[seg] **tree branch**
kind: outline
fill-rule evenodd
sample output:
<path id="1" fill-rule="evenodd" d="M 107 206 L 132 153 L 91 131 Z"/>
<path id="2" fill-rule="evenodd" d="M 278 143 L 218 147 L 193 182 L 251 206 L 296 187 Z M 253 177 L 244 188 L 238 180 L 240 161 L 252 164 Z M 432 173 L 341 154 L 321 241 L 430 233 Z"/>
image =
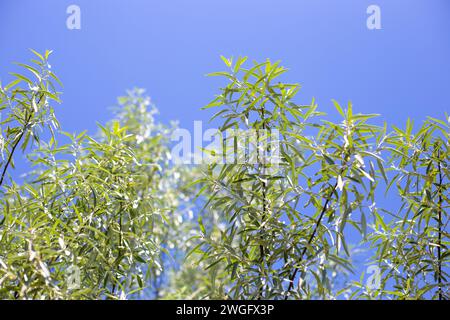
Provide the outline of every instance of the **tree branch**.
<path id="1" fill-rule="evenodd" d="M 30 115 L 27 119 L 24 125 L 21 133 L 15 142 L 8 157 L 7 161 L 3 169 L 2 174 L 0 180 L 0 186 L 1 186 L 3 182 L 8 168 L 12 160 L 14 153 L 22 138 L 26 131 L 32 116 L 32 114 L 30 114 Z"/>
<path id="2" fill-rule="evenodd" d="M 312 242 L 315 236 L 323 218 L 333 194 L 335 191 L 337 187 L 338 182 L 336 180 L 336 182 L 328 195 L 325 203 L 323 207 L 313 230 L 306 245 L 304 247 L 299 258 L 299 262 L 303 261 L 303 257 L 306 253 L 307 248 Z M 289 281 L 290 282 L 285 296 L 285 300 L 289 299 L 288 298 L 288 293 L 293 289 L 294 285 L 294 281 L 299 270 L 299 267 L 296 267 L 292 275 L 290 276 Z"/>
<path id="3" fill-rule="evenodd" d="M 442 201 L 443 203 L 442 196 L 442 185 L 443 179 L 442 174 L 440 154 L 440 149 L 438 149 L 438 154 L 437 152 L 438 160 L 439 183 L 439 187 L 438 194 L 439 192 L 438 207 L 438 294 L 439 300 L 443 300 L 442 287 L 442 266 L 441 253 L 442 231 Z"/>
<path id="4" fill-rule="evenodd" d="M 21 133 L 14 144 L 9 155 L 6 163 L 3 169 L 0 180 L 0 186 L 1 186 L 3 182 L 8 168 L 11 163 L 15 151 L 26 131 L 32 117 L 34 113 L 32 110 L 31 112 L 27 119 L 26 120 Z M 44 95 L 42 92 L 37 103 L 37 105 L 39 105 Z M 34 95 L 32 95 L 32 99 L 34 99 Z"/>
<path id="5" fill-rule="evenodd" d="M 262 199 L 263 215 L 261 221 L 261 225 L 263 225 L 265 221 L 268 212 L 267 203 L 267 184 L 265 181 L 265 153 L 268 151 L 264 147 L 263 154 L 263 159 L 261 164 L 259 147 L 260 141 L 260 134 L 259 129 L 256 130 L 257 138 L 257 154 L 258 172 L 262 163 L 262 178 Z M 262 243 L 259 246 L 260 256 L 260 260 L 261 268 L 263 268 L 265 255 L 266 255 L 264 247 Z M 261 114 L 263 134 L 267 134 L 265 132 L 266 127 L 265 122 L 265 109 L 263 105 L 261 109 Z M 260 241 L 262 242 L 264 238 L 265 228 L 263 227 L 260 232 Z M 261 286 L 258 294 L 257 299 L 260 300 L 263 294 L 263 286 Z M 262 281 L 262 274 L 260 278 Z"/>

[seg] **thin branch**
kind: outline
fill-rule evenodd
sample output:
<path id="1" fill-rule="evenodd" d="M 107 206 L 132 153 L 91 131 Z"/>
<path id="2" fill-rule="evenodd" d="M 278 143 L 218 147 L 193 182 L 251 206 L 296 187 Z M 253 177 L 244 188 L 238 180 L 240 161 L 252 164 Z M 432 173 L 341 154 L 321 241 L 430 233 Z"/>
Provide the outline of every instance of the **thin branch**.
<path id="1" fill-rule="evenodd" d="M 3 169 L 2 174 L 0 180 L 0 186 L 1 186 L 3 182 L 8 168 L 13 158 L 14 153 L 21 140 L 25 133 L 29 124 L 30 119 L 31 121 L 32 114 L 30 114 L 30 115 L 23 126 L 22 132 L 21 133 L 15 142 L 8 157 L 7 161 Z"/>
<path id="2" fill-rule="evenodd" d="M 16 149 L 24 135 L 30 123 L 30 121 L 33 115 L 33 111 L 32 111 L 26 120 L 23 126 L 23 128 L 21 133 L 15 142 L 8 157 L 7 161 L 3 169 L 0 180 L 0 186 L 1 186 L 3 182 L 8 168 L 12 161 L 14 153 Z M 42 92 L 41 95 L 37 103 L 37 105 L 39 105 L 44 95 Z M 33 94 L 32 99 L 34 99 L 34 95 Z"/>
<path id="3" fill-rule="evenodd" d="M 303 261 L 303 257 L 306 253 L 307 248 L 312 242 L 315 236 L 327 209 L 329 203 L 331 199 L 333 194 L 337 187 L 338 183 L 337 180 L 327 197 L 324 205 L 319 216 L 312 233 L 311 234 L 307 243 L 304 247 L 299 258 L 299 263 Z M 293 289 L 294 285 L 294 281 L 299 271 L 299 267 L 297 267 L 292 274 L 289 279 L 289 286 L 286 293 L 285 300 L 289 299 L 288 298 L 288 293 Z"/>
<path id="4" fill-rule="evenodd" d="M 438 149 L 438 154 L 437 152 L 438 160 L 439 182 L 439 187 L 438 194 L 439 192 L 438 207 L 438 294 L 439 300 L 443 300 L 442 287 L 442 266 L 441 253 L 442 231 L 442 201 L 443 203 L 442 196 L 442 185 L 443 179 L 442 174 L 440 154 L 440 149 Z"/>
<path id="5" fill-rule="evenodd" d="M 268 150 L 263 150 L 262 175 L 263 175 L 262 182 L 262 199 L 263 215 L 261 221 L 261 225 L 264 225 L 265 220 L 268 212 L 267 203 L 267 184 L 265 181 L 265 154 Z M 260 168 L 261 163 L 259 147 L 260 139 L 260 134 L 259 129 L 256 130 L 257 138 L 257 155 L 258 171 Z M 262 243 L 259 245 L 260 255 L 260 267 L 263 268 L 265 255 L 266 255 L 264 247 Z M 265 109 L 262 105 L 261 114 L 263 134 L 265 134 L 265 128 L 266 130 L 265 121 Z M 260 241 L 262 242 L 264 238 L 265 228 L 263 227 L 260 232 Z M 259 301 L 262 297 L 263 293 L 263 286 L 261 286 L 257 298 Z M 260 277 L 262 281 L 262 276 L 260 276 Z"/>

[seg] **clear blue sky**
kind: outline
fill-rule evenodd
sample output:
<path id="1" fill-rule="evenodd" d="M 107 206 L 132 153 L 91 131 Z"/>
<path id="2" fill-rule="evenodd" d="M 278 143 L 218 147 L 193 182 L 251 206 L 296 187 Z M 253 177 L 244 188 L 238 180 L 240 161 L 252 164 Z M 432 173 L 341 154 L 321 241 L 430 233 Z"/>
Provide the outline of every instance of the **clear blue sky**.
<path id="1" fill-rule="evenodd" d="M 298 99 L 308 103 L 313 96 L 318 100 L 320 110 L 334 112 L 330 100 L 334 98 L 343 103 L 352 99 L 356 111 L 383 114 L 383 120 L 402 125 L 408 116 L 419 122 L 428 115 L 441 116 L 450 110 L 450 1 L 446 0 L 232 0 L 126 0 L 39 0 L 0 0 L 0 75 L 4 80 L 14 61 L 28 61 L 31 56 L 27 48 L 39 50 L 54 49 L 51 65 L 64 83 L 63 103 L 57 113 L 65 131 L 96 130 L 95 121 L 105 122 L 110 116 L 109 107 L 115 103 L 115 97 L 134 86 L 146 88 L 160 110 L 162 121 L 178 119 L 183 127 L 191 128 L 194 120 L 206 120 L 212 113 L 198 110 L 216 93 L 221 81 L 203 76 L 207 73 L 224 69 L 219 55 L 232 56 L 245 55 L 258 60 L 269 58 L 282 61 L 290 70 L 285 80 L 298 82 L 304 85 Z M 366 9 L 372 3 L 381 7 L 382 30 L 368 30 L 366 26 Z M 66 29 L 67 8 L 71 3 L 81 7 L 81 30 Z"/>
<path id="2" fill-rule="evenodd" d="M 299 95 L 300 101 L 307 103 L 315 96 L 321 110 L 336 115 L 330 99 L 335 99 L 344 104 L 351 99 L 357 112 L 382 114 L 382 120 L 402 126 L 408 116 L 419 123 L 428 116 L 441 117 L 450 110 L 450 0 L 444 0 L 182 0 L 13 0 L 0 0 L 0 77 L 5 80 L 15 61 L 27 61 L 31 58 L 30 47 L 39 51 L 54 49 L 51 65 L 65 85 L 62 104 L 56 112 L 65 131 L 80 131 L 87 129 L 92 133 L 96 133 L 96 122 L 106 122 L 111 116 L 109 108 L 125 90 L 136 86 L 146 88 L 160 110 L 160 119 L 165 122 L 178 119 L 181 126 L 190 129 L 194 120 L 207 120 L 212 113 L 198 110 L 210 101 L 222 83 L 220 79 L 204 77 L 206 73 L 225 69 L 219 55 L 232 56 L 246 55 L 255 60 L 282 60 L 283 65 L 291 69 L 284 80 L 302 83 L 303 88 Z M 66 25 L 66 7 L 76 3 L 81 9 L 81 30 L 67 30 Z M 381 7 L 381 30 L 368 30 L 366 9 L 371 3 Z"/>

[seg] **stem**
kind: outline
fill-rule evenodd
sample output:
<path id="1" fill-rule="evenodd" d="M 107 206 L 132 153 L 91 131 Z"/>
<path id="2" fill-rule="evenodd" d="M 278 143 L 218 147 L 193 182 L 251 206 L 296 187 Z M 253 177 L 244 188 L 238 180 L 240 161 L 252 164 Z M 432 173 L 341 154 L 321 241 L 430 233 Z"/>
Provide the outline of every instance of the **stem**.
<path id="1" fill-rule="evenodd" d="M 22 138 L 26 131 L 32 117 L 34 113 L 32 111 L 25 122 L 21 133 L 14 144 L 9 155 L 6 163 L 4 168 L 3 169 L 2 174 L 0 180 L 0 186 L 1 186 L 3 182 L 8 168 L 13 158 L 13 155 Z M 43 93 L 42 93 L 38 100 L 37 105 L 39 105 L 44 95 Z M 33 95 L 31 99 L 34 99 L 34 95 Z"/>
<path id="2" fill-rule="evenodd" d="M 443 182 L 441 165 L 440 161 L 440 150 L 438 149 L 438 160 L 439 182 L 439 188 L 438 195 L 439 193 L 438 206 L 438 294 L 439 300 L 443 300 L 442 287 L 442 266 L 441 253 L 442 231 L 442 182 Z"/>
<path id="3" fill-rule="evenodd" d="M 30 114 L 25 123 L 23 126 L 22 132 L 16 140 L 13 146 L 9 155 L 6 163 L 3 169 L 2 174 L 0 180 L 0 186 L 1 186 L 4 180 L 6 173 L 7 170 L 13 158 L 13 155 L 16 149 L 24 135 L 26 131 L 32 116 L 32 114 Z"/>
<path id="4" fill-rule="evenodd" d="M 266 218 L 267 212 L 267 184 L 264 179 L 265 179 L 265 163 L 262 163 L 263 168 L 262 169 L 262 173 L 263 177 L 262 182 L 262 201 L 263 213 L 261 221 L 261 225 L 264 224 Z M 262 268 L 264 263 L 265 251 L 263 244 L 262 243 L 259 245 L 260 257 L 260 268 Z M 260 136 L 259 129 L 256 130 L 257 136 L 257 156 L 258 170 L 261 164 L 259 148 L 259 144 Z M 261 112 L 261 116 L 263 123 L 262 128 L 265 132 L 265 121 L 264 123 L 265 115 L 265 109 L 266 108 L 262 107 Z M 257 298 L 259 301 L 262 297 L 263 293 L 263 287 L 261 284 Z M 260 232 L 260 241 L 262 242 L 264 238 L 265 228 L 263 227 Z M 260 279 L 262 280 L 262 276 L 260 271 Z M 266 152 L 266 150 L 263 151 Z"/>
<path id="5" fill-rule="evenodd" d="M 14 144 L 9 155 L 6 163 L 3 169 L 2 174 L 0 180 L 0 187 L 2 184 L 8 168 L 11 162 L 15 151 L 22 138 L 25 133 L 30 121 L 33 114 L 32 112 L 28 117 L 24 125 L 21 133 Z M 19 294 L 16 290 L 14 293 L 14 298 L 17 299 L 19 298 Z M 42 95 L 38 102 L 38 103 L 42 100 Z"/>
<path id="6" fill-rule="evenodd" d="M 315 236 L 320 225 L 327 208 L 328 205 L 337 187 L 338 182 L 336 180 L 336 182 L 327 197 L 324 205 L 319 216 L 312 233 L 311 234 L 309 238 L 306 246 L 304 246 L 299 258 L 299 262 L 303 261 L 303 257 L 306 253 L 307 248 L 312 242 Z M 288 289 L 286 293 L 285 300 L 289 299 L 287 294 L 293 289 L 294 285 L 294 281 L 297 274 L 299 270 L 299 267 L 297 267 L 292 274 L 289 279 L 289 285 Z"/>

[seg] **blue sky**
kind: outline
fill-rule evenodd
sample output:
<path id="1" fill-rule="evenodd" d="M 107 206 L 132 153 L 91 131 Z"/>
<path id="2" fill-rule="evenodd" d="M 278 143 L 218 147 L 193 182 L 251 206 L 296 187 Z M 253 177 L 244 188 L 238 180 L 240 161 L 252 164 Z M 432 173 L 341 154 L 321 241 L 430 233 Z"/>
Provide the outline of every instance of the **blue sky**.
<path id="1" fill-rule="evenodd" d="M 1 78 L 6 79 L 14 61 L 28 61 L 31 56 L 27 48 L 39 50 L 54 49 L 51 65 L 64 83 L 63 103 L 56 112 L 65 131 L 96 130 L 96 121 L 105 122 L 112 116 L 108 108 L 115 104 L 115 97 L 135 86 L 146 88 L 159 109 L 163 122 L 178 118 L 182 127 L 191 128 L 194 120 L 206 120 L 212 113 L 198 110 L 211 99 L 221 84 L 221 80 L 205 77 L 206 73 L 225 69 L 219 55 L 231 56 L 246 55 L 255 60 L 267 59 L 279 60 L 291 70 L 284 79 L 302 84 L 299 100 L 308 103 L 315 96 L 321 110 L 335 114 L 330 99 L 336 99 L 344 104 L 349 100 L 353 101 L 356 112 L 381 113 L 387 122 L 402 125 L 408 116 L 418 122 L 428 115 L 439 117 L 450 110 L 448 94 L 450 85 L 450 0 L 287 0 L 267 1 L 233 0 L 221 1 L 199 0 L 131 0 L 127 1 L 111 0 L 27 0 L 15 1 L 1 0 L 0 5 L 0 58 Z M 382 30 L 369 30 L 366 26 L 367 8 L 372 3 L 381 7 Z M 66 29 L 67 8 L 71 3 L 81 7 L 81 30 Z"/>
<path id="2" fill-rule="evenodd" d="M 234 56 L 245 55 L 254 60 L 282 60 L 282 64 L 290 69 L 284 79 L 288 82 L 299 82 L 303 87 L 298 96 L 299 102 L 308 103 L 315 97 L 321 111 L 330 112 L 332 117 L 338 118 L 330 99 L 336 99 L 344 106 L 349 99 L 353 102 L 355 112 L 383 114 L 380 119 L 402 127 L 409 116 L 418 124 L 428 116 L 443 117 L 445 112 L 450 112 L 450 0 L 228 0 L 224 1 L 198 0 L 39 0 L 0 0 L 0 79 L 8 80 L 7 72 L 16 70 L 12 63 L 16 61 L 26 62 L 32 57 L 29 48 L 42 52 L 46 49 L 54 50 L 51 62 L 53 69 L 64 84 L 62 102 L 56 112 L 64 131 L 78 132 L 88 129 L 90 133 L 96 133 L 96 122 L 104 123 L 111 118 L 110 107 L 116 103 L 116 97 L 133 87 L 145 87 L 160 111 L 160 121 L 180 120 L 180 127 L 191 129 L 195 120 L 207 120 L 213 112 L 199 110 L 211 100 L 222 83 L 221 79 L 204 77 L 207 73 L 224 69 L 224 65 L 219 56 Z M 367 7 L 376 3 L 381 9 L 381 30 L 370 30 L 366 27 Z M 72 3 L 81 8 L 81 30 L 70 30 L 66 28 L 67 8 Z"/>

